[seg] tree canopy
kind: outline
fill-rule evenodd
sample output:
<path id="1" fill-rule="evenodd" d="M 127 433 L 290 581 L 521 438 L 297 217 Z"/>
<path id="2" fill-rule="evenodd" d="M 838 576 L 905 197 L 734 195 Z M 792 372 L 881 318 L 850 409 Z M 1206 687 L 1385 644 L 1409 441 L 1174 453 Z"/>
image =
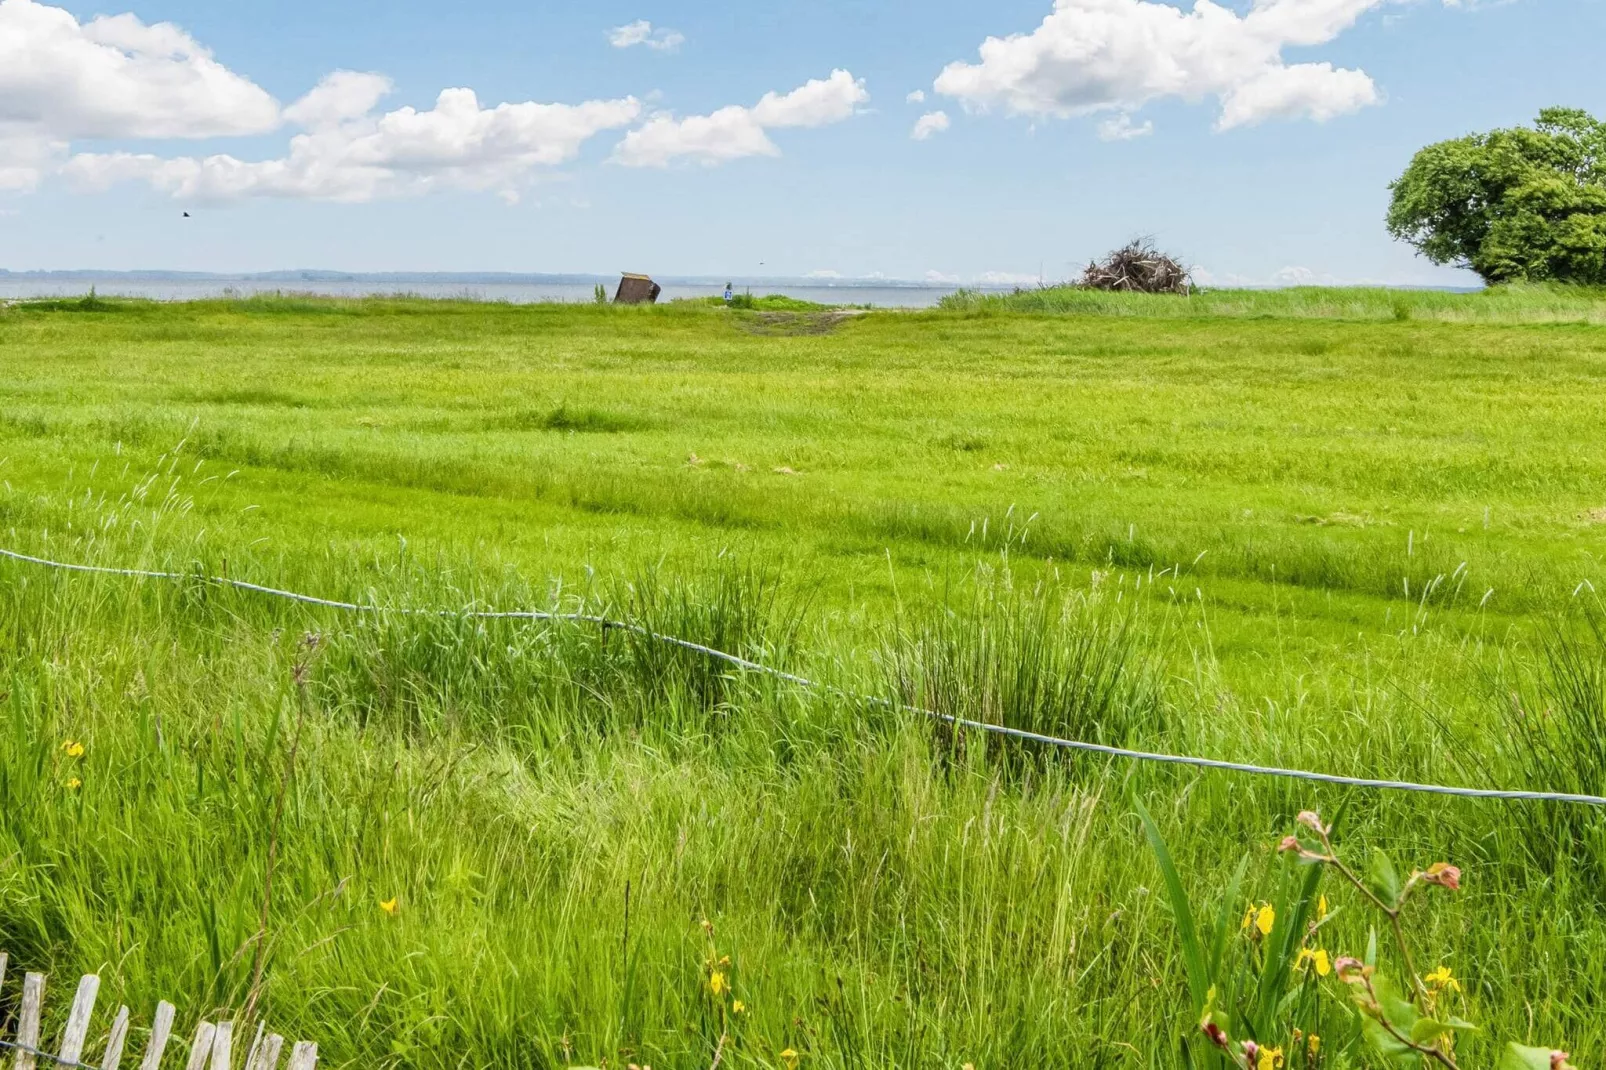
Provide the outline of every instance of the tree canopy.
<path id="1" fill-rule="evenodd" d="M 1541 111 L 1534 128 L 1516 127 L 1444 141 L 1421 149 L 1391 188 L 1393 196 L 1386 223 L 1392 236 L 1409 242 L 1433 262 L 1471 268 L 1487 282 L 1556 281 L 1606 285 L 1606 124 L 1581 110 L 1554 108 Z"/>

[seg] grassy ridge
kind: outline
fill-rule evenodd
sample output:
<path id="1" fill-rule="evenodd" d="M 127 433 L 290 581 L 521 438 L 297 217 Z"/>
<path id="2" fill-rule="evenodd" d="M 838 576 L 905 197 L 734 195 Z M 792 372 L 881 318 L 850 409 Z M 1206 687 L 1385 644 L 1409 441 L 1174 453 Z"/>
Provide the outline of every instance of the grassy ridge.
<path id="1" fill-rule="evenodd" d="M 1400 290 L 1382 287 L 1299 287 L 1275 290 L 1204 289 L 1179 302 L 1171 295 L 1118 294 L 1063 285 L 1018 290 L 1008 294 L 962 290 L 941 300 L 942 309 L 979 315 L 1001 311 L 1178 319 L 1230 317 L 1364 321 L 1506 322 L 1511 323 L 1600 323 L 1606 320 L 1606 295 L 1598 288 L 1557 285 L 1525 285 L 1498 286 L 1476 293 Z"/>
<path id="2" fill-rule="evenodd" d="M 821 677 L 852 691 L 1043 730 L 1212 756 L 1421 780 L 1599 790 L 1599 635 L 1548 626 L 1598 572 L 1603 337 L 1587 324 L 1394 319 L 886 314 L 785 334 L 722 309 L 622 310 L 268 299 L 197 304 L 13 307 L 0 314 L 0 525 L 6 544 L 78 560 L 190 568 L 387 605 L 594 607 Z M 701 660 L 582 628 L 331 614 L 204 587 L 67 576 L 0 562 L 0 940 L 27 968 L 105 968 L 109 989 L 139 1010 L 176 995 L 185 1011 L 240 1007 L 257 991 L 275 1026 L 322 1041 L 329 1064 L 706 1067 L 723 1032 L 731 1065 L 779 1066 L 789 1046 L 810 1066 L 1174 1066 L 1187 1016 L 1171 923 L 1125 789 L 1148 799 L 1198 897 L 1211 904 L 1242 856 L 1260 887 L 1293 812 L 1348 807 L 1344 840 L 1467 867 L 1467 894 L 1434 903 L 1416 937 L 1468 981 L 1468 1012 L 1498 1039 L 1563 1040 L 1581 1066 L 1606 1048 L 1602 823 L 1564 811 L 1328 789 L 1025 753 L 944 735 L 917 717 L 730 677 Z M 1332 1056 L 1365 1064 L 1353 1027 L 1339 1013 L 1315 1022 Z M 728 956 L 740 1017 L 709 993 L 708 955 Z M 1367 937 L 1357 914 L 1334 925 L 1333 951 L 1359 952 Z M 266 939 L 258 936 L 269 853 L 276 859 Z M 1491 1041 L 1470 1038 L 1463 1065 L 1484 1065 Z"/>

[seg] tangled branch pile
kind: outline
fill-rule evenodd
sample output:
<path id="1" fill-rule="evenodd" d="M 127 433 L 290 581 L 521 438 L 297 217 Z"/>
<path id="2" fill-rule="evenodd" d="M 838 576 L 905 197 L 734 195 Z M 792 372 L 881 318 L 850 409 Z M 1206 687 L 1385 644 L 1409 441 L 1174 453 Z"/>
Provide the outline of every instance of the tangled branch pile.
<path id="1" fill-rule="evenodd" d="M 1121 292 L 1190 294 L 1192 287 L 1190 272 L 1178 260 L 1159 252 L 1148 240 L 1136 240 L 1108 254 L 1103 261 L 1090 263 L 1079 281 L 1079 285 L 1086 288 Z"/>

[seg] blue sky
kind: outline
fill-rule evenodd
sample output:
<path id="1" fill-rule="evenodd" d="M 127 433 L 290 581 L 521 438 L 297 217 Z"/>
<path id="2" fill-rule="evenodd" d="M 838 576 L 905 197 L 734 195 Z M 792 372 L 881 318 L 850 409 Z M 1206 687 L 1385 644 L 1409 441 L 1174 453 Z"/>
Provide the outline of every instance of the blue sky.
<path id="1" fill-rule="evenodd" d="M 946 0 L 839 0 L 731 5 L 649 2 L 424 4 L 410 0 L 222 4 L 185 0 L 114 0 L 93 4 L 0 0 L 0 267 L 248 271 L 278 269 L 595 272 L 986 278 L 1063 277 L 1088 258 L 1137 234 L 1151 234 L 1220 281 L 1365 281 L 1457 285 L 1472 277 L 1426 264 L 1383 233 L 1386 185 L 1423 143 L 1526 120 L 1551 103 L 1606 111 L 1599 53 L 1606 22 L 1603 1 L 1261 0 L 1202 10 L 1142 0 Z M 392 126 L 397 108 L 429 112 L 449 87 L 474 91 L 427 130 Z M 333 71 L 378 73 L 389 81 L 338 85 L 306 107 L 296 103 Z M 500 102 L 568 105 L 495 115 Z M 916 141 L 916 121 L 939 111 L 933 134 Z M 609 34 L 645 19 L 653 27 L 618 39 Z M 151 28 L 164 22 L 183 32 L 178 45 Z M 984 40 L 1022 35 L 983 58 Z M 18 56 L 48 58 L 18 75 Z"/>

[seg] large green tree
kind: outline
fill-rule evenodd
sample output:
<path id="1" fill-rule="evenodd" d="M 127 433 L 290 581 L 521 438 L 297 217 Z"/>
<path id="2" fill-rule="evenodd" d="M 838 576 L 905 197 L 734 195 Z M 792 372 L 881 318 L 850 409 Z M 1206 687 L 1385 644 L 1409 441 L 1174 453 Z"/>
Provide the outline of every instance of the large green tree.
<path id="1" fill-rule="evenodd" d="M 1386 223 L 1391 234 L 1412 244 L 1433 262 L 1471 268 L 1487 282 L 1558 281 L 1606 285 L 1606 124 L 1580 110 L 1555 108 L 1542 111 L 1534 128 L 1517 127 L 1436 143 L 1418 152 L 1402 176 L 1390 186 L 1393 196 Z"/>

